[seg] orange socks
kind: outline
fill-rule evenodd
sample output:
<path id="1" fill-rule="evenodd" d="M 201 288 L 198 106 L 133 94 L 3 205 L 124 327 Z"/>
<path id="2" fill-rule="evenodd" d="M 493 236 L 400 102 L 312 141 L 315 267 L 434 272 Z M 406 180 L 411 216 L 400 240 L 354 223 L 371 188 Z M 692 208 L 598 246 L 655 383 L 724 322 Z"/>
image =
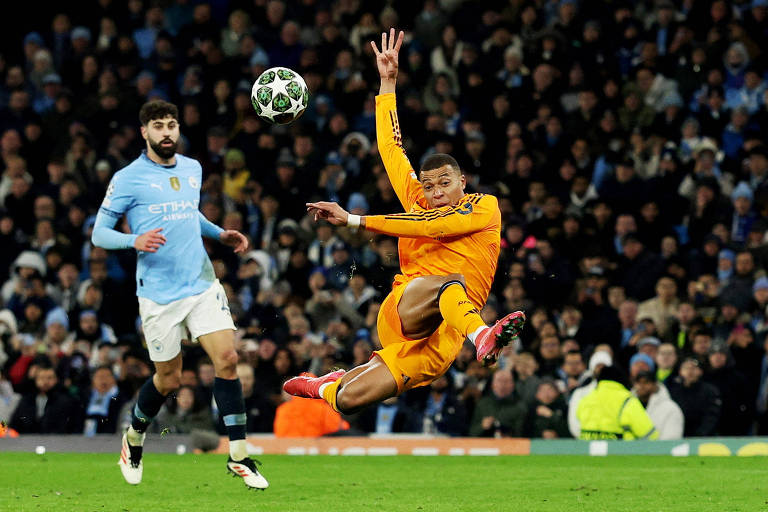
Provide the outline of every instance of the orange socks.
<path id="1" fill-rule="evenodd" d="M 482 327 L 486 327 L 486 325 L 476 308 L 468 298 L 464 288 L 460 282 L 456 281 L 450 281 L 441 288 L 438 301 L 441 314 L 448 325 L 458 330 L 462 335 L 466 337 L 475 332 Z"/>
<path id="2" fill-rule="evenodd" d="M 331 383 L 323 384 L 321 387 L 320 392 L 324 400 L 332 407 L 334 411 L 339 412 L 336 402 L 337 398 L 337 392 L 339 387 L 341 383 L 341 377 Z"/>

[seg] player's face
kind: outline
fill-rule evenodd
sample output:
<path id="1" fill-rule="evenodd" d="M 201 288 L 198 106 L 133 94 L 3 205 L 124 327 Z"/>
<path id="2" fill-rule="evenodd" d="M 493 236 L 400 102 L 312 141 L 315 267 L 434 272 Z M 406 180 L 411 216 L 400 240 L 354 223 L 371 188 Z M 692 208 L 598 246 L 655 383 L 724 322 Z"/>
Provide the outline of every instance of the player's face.
<path id="1" fill-rule="evenodd" d="M 432 208 L 436 208 L 456 205 L 464 195 L 464 191 L 466 184 L 466 180 L 464 176 L 459 174 L 453 167 L 446 165 L 439 168 L 421 172 L 421 183 L 423 192 L 428 205 Z"/>
<path id="2" fill-rule="evenodd" d="M 147 126 L 142 126 L 141 131 L 142 135 L 147 142 L 148 147 L 158 155 L 161 159 L 170 159 L 175 155 L 180 134 L 179 125 L 178 121 L 169 115 L 162 119 L 154 119 L 150 120 Z"/>

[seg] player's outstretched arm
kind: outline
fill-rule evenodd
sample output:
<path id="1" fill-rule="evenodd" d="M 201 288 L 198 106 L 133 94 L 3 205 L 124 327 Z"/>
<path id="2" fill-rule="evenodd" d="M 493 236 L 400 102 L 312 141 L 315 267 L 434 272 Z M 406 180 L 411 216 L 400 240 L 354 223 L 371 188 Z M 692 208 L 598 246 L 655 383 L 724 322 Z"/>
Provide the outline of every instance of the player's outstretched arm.
<path id="1" fill-rule="evenodd" d="M 198 211 L 201 230 L 201 234 L 205 237 L 221 241 L 224 244 L 234 248 L 234 253 L 241 253 L 246 251 L 249 245 L 248 240 L 243 234 L 233 230 L 225 230 L 207 219 L 202 212 Z"/>
<path id="2" fill-rule="evenodd" d="M 225 230 L 209 220 L 205 216 L 202 212 L 198 210 L 198 214 L 201 231 L 202 236 L 213 239 L 220 240 L 220 236 Z"/>
<path id="3" fill-rule="evenodd" d="M 375 42 L 371 41 L 381 82 L 379 94 L 376 98 L 376 128 L 378 149 L 391 183 L 401 203 L 406 211 L 410 210 L 414 203 L 423 197 L 420 184 L 402 146 L 402 138 L 396 108 L 395 92 L 398 70 L 398 55 L 404 39 L 404 32 L 400 31 L 396 38 L 395 29 L 391 28 L 388 38 L 387 33 L 382 34 L 380 51 Z"/>
<path id="4" fill-rule="evenodd" d="M 359 216 L 350 214 L 335 202 L 325 202 L 307 203 L 307 210 L 317 220 L 324 219 L 334 225 L 340 226 L 361 227 L 370 231 L 397 237 L 414 238 L 422 237 L 435 238 L 463 235 L 480 231 L 500 220 L 500 213 L 496 197 L 489 195 L 473 195 L 461 204 L 416 212 L 382 215 Z"/>
<path id="5" fill-rule="evenodd" d="M 91 240 L 94 245 L 106 249 L 110 250 L 134 248 L 140 251 L 149 252 L 156 252 L 158 248 L 166 242 L 166 238 L 161 234 L 162 228 L 157 228 L 146 232 L 140 235 L 123 233 L 114 229 L 117 218 L 100 210 L 97 215 L 92 234 Z"/>
<path id="6" fill-rule="evenodd" d="M 223 244 L 233 248 L 235 253 L 239 254 L 244 252 L 248 249 L 249 245 L 248 239 L 241 233 L 235 230 L 224 230 L 219 234 L 219 239 Z"/>
<path id="7" fill-rule="evenodd" d="M 124 249 L 132 247 L 138 235 L 131 235 L 117 231 L 113 228 L 117 222 L 118 218 L 112 215 L 106 213 L 102 210 L 98 210 L 91 237 L 92 242 L 95 246 L 110 250 L 120 249 Z"/>

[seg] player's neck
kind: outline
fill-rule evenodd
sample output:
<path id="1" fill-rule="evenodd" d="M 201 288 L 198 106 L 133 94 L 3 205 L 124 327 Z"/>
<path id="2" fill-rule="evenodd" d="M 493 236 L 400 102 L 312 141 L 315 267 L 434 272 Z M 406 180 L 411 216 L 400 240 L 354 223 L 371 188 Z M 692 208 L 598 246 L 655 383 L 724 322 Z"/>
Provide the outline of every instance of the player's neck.
<path id="1" fill-rule="evenodd" d="M 175 154 L 171 157 L 167 159 L 160 157 L 150 146 L 146 151 L 147 157 L 153 162 L 163 166 L 172 166 L 176 164 L 176 156 Z"/>

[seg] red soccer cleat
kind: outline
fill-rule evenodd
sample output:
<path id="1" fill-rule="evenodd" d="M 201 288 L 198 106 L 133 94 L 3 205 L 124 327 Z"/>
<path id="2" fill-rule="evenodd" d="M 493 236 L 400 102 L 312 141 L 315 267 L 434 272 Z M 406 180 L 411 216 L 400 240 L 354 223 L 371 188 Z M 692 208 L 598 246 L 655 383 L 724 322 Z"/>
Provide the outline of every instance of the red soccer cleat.
<path id="1" fill-rule="evenodd" d="M 287 380 L 283 385 L 283 390 L 291 395 L 305 398 L 322 399 L 319 389 L 322 384 L 334 382 L 345 374 L 345 370 L 340 369 L 319 377 L 315 377 L 308 373 L 303 373 L 296 377 Z"/>
<path id="2" fill-rule="evenodd" d="M 498 321 L 491 327 L 489 327 L 478 335 L 475 340 L 477 356 L 477 360 L 489 364 L 495 363 L 498 356 L 502 349 L 512 341 L 519 336 L 526 320 L 525 314 L 521 311 L 517 311 L 507 315 Z"/>

